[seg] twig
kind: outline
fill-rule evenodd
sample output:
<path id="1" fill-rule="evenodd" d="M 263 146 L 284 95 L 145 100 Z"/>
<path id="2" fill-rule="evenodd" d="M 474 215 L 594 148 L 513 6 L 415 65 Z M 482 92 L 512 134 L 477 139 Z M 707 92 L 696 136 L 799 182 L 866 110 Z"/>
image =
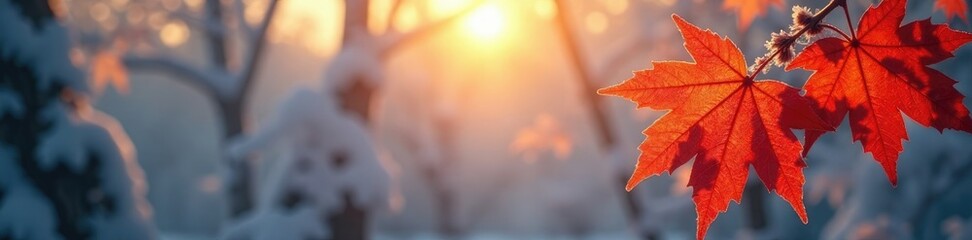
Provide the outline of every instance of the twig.
<path id="1" fill-rule="evenodd" d="M 394 21 L 396 21 L 399 13 L 400 15 L 401 8 L 404 4 L 402 3 L 407 0 L 394 0 L 393 4 L 389 10 L 385 25 L 386 29 L 392 29 Z"/>
<path id="2" fill-rule="evenodd" d="M 245 15 L 245 9 L 244 5 L 243 0 L 235 0 L 234 3 L 235 17 L 238 23 L 238 27 L 240 28 L 242 32 L 250 42 L 251 43 L 256 41 L 256 30 L 252 26 L 247 23 Z"/>
<path id="3" fill-rule="evenodd" d="M 226 70 L 228 65 L 226 51 L 227 46 L 225 33 L 211 32 L 206 32 L 206 36 L 210 46 L 210 59 L 214 65 L 221 69 Z M 221 0 L 206 0 L 206 10 L 207 12 L 205 21 L 210 22 L 206 24 L 226 25 L 225 24 L 222 18 L 222 7 Z"/>
<path id="4" fill-rule="evenodd" d="M 846 13 L 846 0 L 831 0 L 826 7 L 813 16 L 812 23 L 805 26 L 790 38 L 786 40 L 786 46 L 792 45 L 796 41 L 802 37 L 811 27 L 821 23 L 825 17 L 838 7 L 844 7 Z M 784 48 L 780 48 L 773 51 L 765 61 L 759 63 L 758 67 L 751 73 L 748 79 L 750 81 L 754 80 L 773 59 L 783 51 L 787 49 Z M 850 23 L 849 19 L 847 23 Z"/>
<path id="5" fill-rule="evenodd" d="M 596 93 L 597 88 L 594 84 L 594 77 L 592 71 L 584 60 L 583 52 L 581 47 L 575 38 L 575 34 L 570 26 L 567 15 L 570 11 L 563 0 L 556 1 L 557 13 L 557 24 L 563 39 L 565 43 L 570 60 L 576 73 L 581 80 L 580 82 L 584 93 L 582 95 L 588 104 L 594 116 L 602 146 L 607 150 L 614 144 L 616 140 L 610 127 L 608 117 L 608 111 L 603 107 L 602 99 Z"/>

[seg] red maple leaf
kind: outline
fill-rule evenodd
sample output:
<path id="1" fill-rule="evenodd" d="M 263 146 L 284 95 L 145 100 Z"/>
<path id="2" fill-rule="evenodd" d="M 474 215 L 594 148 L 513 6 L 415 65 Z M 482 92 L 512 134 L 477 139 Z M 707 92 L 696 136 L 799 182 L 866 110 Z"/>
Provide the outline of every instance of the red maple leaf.
<path id="1" fill-rule="evenodd" d="M 748 28 L 756 17 L 765 15 L 766 9 L 768 6 L 772 5 L 778 8 L 782 8 L 783 4 L 783 0 L 725 0 L 723 3 L 723 9 L 736 11 L 738 15 L 738 20 L 737 24 L 738 28 L 743 30 Z"/>
<path id="2" fill-rule="evenodd" d="M 827 38 L 819 40 L 808 46 L 786 69 L 802 68 L 814 71 L 804 88 L 821 117 L 833 126 L 838 126 L 849 112 L 853 140 L 861 142 L 865 151 L 872 153 L 874 157 L 884 168 L 892 184 L 897 183 L 896 168 L 897 158 L 902 149 L 902 140 L 908 139 L 901 112 L 922 125 L 933 127 L 941 131 L 946 128 L 972 132 L 972 120 L 967 109 L 962 103 L 964 97 L 953 86 L 956 82 L 940 72 L 926 66 L 953 57 L 952 52 L 972 39 L 972 35 L 950 29 L 946 25 L 932 24 L 929 19 L 917 21 L 901 26 L 905 11 L 905 0 L 885 0 L 876 7 L 869 8 L 861 18 L 855 39 Z M 806 134 L 806 152 L 823 132 L 808 130 Z"/>
<path id="3" fill-rule="evenodd" d="M 627 185 L 628 191 L 646 178 L 666 172 L 672 172 L 695 156 L 689 183 L 693 188 L 693 197 L 698 215 L 698 239 L 704 237 L 709 226 L 720 212 L 725 212 L 731 199 L 740 202 L 750 165 L 754 165 L 757 174 L 770 191 L 775 191 L 789 203 L 803 221 L 807 221 L 803 200 L 804 162 L 800 155 L 801 144 L 789 128 L 826 130 L 832 129 L 815 114 L 808 101 L 799 95 L 799 90 L 779 81 L 767 80 L 753 81 L 747 71 L 747 64 L 741 51 L 729 40 L 691 24 L 674 14 L 673 18 L 685 41 L 685 47 L 696 62 L 692 63 L 673 61 L 653 62 L 654 69 L 635 72 L 634 77 L 620 84 L 599 90 L 599 93 L 619 96 L 637 103 L 639 107 L 671 110 L 644 131 L 647 138 L 640 147 L 641 153 L 637 166 Z"/>
<path id="4" fill-rule="evenodd" d="M 967 12 L 967 3 L 963 0 L 937 0 L 935 3 L 935 8 L 943 10 L 946 16 L 946 19 L 950 20 L 955 17 L 959 17 L 968 23 Z"/>

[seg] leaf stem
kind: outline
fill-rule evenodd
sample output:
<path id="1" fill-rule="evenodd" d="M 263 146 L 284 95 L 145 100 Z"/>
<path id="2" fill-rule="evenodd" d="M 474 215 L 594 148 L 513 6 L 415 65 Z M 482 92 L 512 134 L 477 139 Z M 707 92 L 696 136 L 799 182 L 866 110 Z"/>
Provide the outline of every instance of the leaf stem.
<path id="1" fill-rule="evenodd" d="M 851 41 L 853 41 L 857 40 L 857 36 L 851 20 L 850 17 L 847 5 L 846 6 L 846 3 L 840 6 L 843 8 L 843 9 L 845 16 L 846 21 L 851 33 Z"/>
<path id="2" fill-rule="evenodd" d="M 791 38 L 787 40 L 786 45 L 790 45 L 801 37 L 812 27 L 816 25 L 821 23 L 825 17 L 831 13 L 835 8 L 846 6 L 846 0 L 831 0 L 824 9 L 821 10 L 812 17 L 812 23 L 802 28 L 795 34 Z M 781 51 L 786 50 L 786 49 L 781 48 L 774 51 L 769 56 L 766 60 L 760 63 L 757 68 L 755 68 L 748 80 L 752 82 L 755 78 L 770 63 L 772 59 L 779 55 Z M 846 12 L 846 7 L 844 9 Z"/>

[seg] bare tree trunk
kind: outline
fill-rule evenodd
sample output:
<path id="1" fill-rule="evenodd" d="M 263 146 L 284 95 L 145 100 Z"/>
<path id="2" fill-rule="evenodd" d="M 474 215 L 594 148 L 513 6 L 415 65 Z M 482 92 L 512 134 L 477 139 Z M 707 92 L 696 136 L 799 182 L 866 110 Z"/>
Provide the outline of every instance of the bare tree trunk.
<path id="1" fill-rule="evenodd" d="M 439 134 L 438 139 L 444 152 L 440 164 L 436 166 L 430 166 L 426 171 L 426 176 L 432 188 L 434 196 L 437 200 L 438 208 L 439 231 L 447 238 L 457 238 L 463 234 L 463 229 L 457 226 L 455 216 L 455 200 L 452 192 L 447 183 L 444 175 L 455 163 L 458 158 L 453 150 L 456 146 L 452 146 L 455 142 L 456 138 L 454 128 L 455 123 L 449 119 L 443 119 L 439 118 L 434 120 Z"/>
<path id="2" fill-rule="evenodd" d="M 224 155 L 224 162 L 231 173 L 231 178 L 228 184 L 228 202 L 230 218 L 238 218 L 253 207 L 251 169 L 249 161 L 245 159 L 235 159 Z M 222 120 L 224 140 L 239 136 L 243 133 L 242 112 L 242 103 L 233 99 L 226 99 L 219 96 L 215 96 Z M 227 40 L 224 34 L 207 30 L 204 35 L 209 45 L 210 63 L 216 68 L 228 73 L 227 52 Z M 223 23 L 223 7 L 220 0 L 206 0 L 206 22 L 211 23 Z M 229 98 L 238 98 L 236 95 Z M 240 96 L 245 94 L 237 94 Z"/>
<path id="3" fill-rule="evenodd" d="M 231 176 L 228 188 L 229 212 L 231 218 L 238 218 L 254 207 L 253 194 L 252 164 L 250 160 L 245 157 L 241 159 L 235 159 L 225 154 L 224 162 L 228 165 Z M 219 101 L 219 107 L 222 113 L 221 117 L 224 129 L 224 139 L 229 139 L 242 135 L 244 130 L 242 119 L 242 104 L 237 101 Z"/>
<path id="4" fill-rule="evenodd" d="M 329 225 L 332 232 L 332 239 L 339 240 L 346 240 L 369 239 L 368 232 L 368 213 L 367 209 L 355 206 L 354 207 L 350 192 L 345 192 L 342 199 L 345 206 L 337 213 L 332 215 L 326 216 L 326 221 Z"/>
<path id="5" fill-rule="evenodd" d="M 250 95 L 250 90 L 254 84 L 267 42 L 267 32 L 276 12 L 280 0 L 272 0 L 259 27 L 256 37 L 252 39 L 252 45 L 240 79 L 241 83 L 239 90 L 235 94 L 228 96 L 214 95 L 221 113 L 224 130 L 224 140 L 228 140 L 241 135 L 246 131 L 246 122 L 245 107 Z M 252 161 L 247 156 L 237 160 L 227 156 L 224 160 L 232 174 L 228 191 L 228 197 L 231 218 L 237 218 L 254 207 L 254 186 Z M 228 55 L 227 51 L 228 41 L 224 32 L 206 32 L 211 48 L 211 60 L 213 64 L 224 72 L 231 72 L 227 61 Z M 223 25 L 221 0 L 207 0 L 207 21 Z"/>
<path id="6" fill-rule="evenodd" d="M 588 63 L 584 62 L 583 49 L 577 40 L 570 21 L 567 15 L 571 12 L 567 2 L 563 0 L 558 0 L 556 4 L 557 8 L 557 24 L 563 40 L 567 48 L 571 63 L 577 74 L 583 91 L 582 98 L 587 104 L 594 118 L 596 132 L 598 135 L 602 149 L 606 150 L 610 150 L 616 147 L 617 139 L 612 130 L 609 124 L 610 114 L 603 101 L 603 98 L 596 94 L 597 88 L 592 70 L 588 67 Z M 634 194 L 622 190 L 621 194 L 625 199 L 624 203 L 627 210 L 629 220 L 639 224 L 641 217 L 641 207 L 637 201 Z M 653 233 L 639 232 L 644 239 L 654 239 Z M 627 177 L 621 176 L 618 181 L 623 187 L 627 182 Z"/>
<path id="7" fill-rule="evenodd" d="M 343 194 L 343 207 L 338 213 L 326 216 L 326 222 L 333 233 L 332 239 L 367 239 L 367 226 L 369 213 L 367 209 L 359 206 L 355 206 L 351 198 L 351 192 L 347 189 Z M 375 87 L 369 85 L 369 81 L 363 76 L 355 76 L 351 84 L 346 86 L 342 89 L 335 89 L 340 101 L 340 107 L 349 114 L 356 115 L 362 120 L 364 125 L 370 127 L 372 122 L 370 111 L 372 99 L 374 97 Z M 369 0 L 345 0 L 345 21 L 342 42 L 342 48 L 347 48 L 354 39 L 354 34 L 367 33 L 367 25 Z M 354 31 L 363 31 L 357 33 Z"/>

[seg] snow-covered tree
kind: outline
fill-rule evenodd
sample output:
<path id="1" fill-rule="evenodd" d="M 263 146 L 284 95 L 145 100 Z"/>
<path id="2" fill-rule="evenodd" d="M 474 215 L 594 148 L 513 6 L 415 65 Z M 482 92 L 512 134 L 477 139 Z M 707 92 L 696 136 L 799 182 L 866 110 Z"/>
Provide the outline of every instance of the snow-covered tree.
<path id="1" fill-rule="evenodd" d="M 56 19 L 47 1 L 3 0 L 0 4 L 0 80 L 0 239 L 153 239 L 156 234 L 150 220 L 151 208 L 144 198 L 146 188 L 141 169 L 135 159 L 135 150 L 121 126 L 112 118 L 93 109 L 85 99 L 89 88 L 79 69 L 75 68 L 68 57 L 69 42 L 66 30 Z"/>
<path id="2" fill-rule="evenodd" d="M 188 85 L 212 101 L 218 116 L 224 140 L 239 136 L 247 131 L 247 108 L 256 77 L 267 46 L 267 37 L 280 1 L 272 0 L 263 2 L 263 11 L 252 14 L 246 14 L 246 4 L 254 1 L 229 1 L 215 0 L 193 1 L 161 1 L 157 0 L 129 1 L 80 0 L 60 2 L 78 38 L 76 45 L 81 57 L 92 69 L 92 79 L 97 91 L 108 83 L 114 83 L 121 91 L 126 89 L 128 71 L 156 72 L 168 75 L 175 81 Z M 227 207 L 230 218 L 239 216 L 253 207 L 253 162 L 245 156 L 236 159 L 225 156 L 221 162 L 225 167 L 223 183 L 228 202 Z M 207 51 L 200 52 L 198 58 L 204 59 L 204 64 L 199 64 L 192 59 L 179 57 L 172 53 L 172 49 L 187 40 L 191 33 L 198 33 L 205 43 Z M 253 22 L 248 21 L 247 15 L 256 16 Z M 161 37 L 154 37 L 157 31 Z"/>
<path id="3" fill-rule="evenodd" d="M 126 71 L 156 71 L 171 75 L 174 79 L 193 87 L 213 101 L 222 124 L 224 145 L 230 140 L 247 134 L 250 120 L 247 113 L 255 79 L 268 44 L 267 37 L 280 1 L 276 0 L 267 1 L 261 16 L 251 24 L 247 5 L 258 1 L 235 1 L 205 0 L 201 7 L 202 14 L 195 14 L 191 9 L 167 6 L 168 2 L 180 1 L 140 1 L 126 3 L 144 9 L 166 9 L 162 17 L 177 20 L 193 32 L 201 34 L 208 46 L 204 53 L 207 64 L 199 65 L 188 59 L 179 58 L 168 53 L 169 47 L 156 39 L 146 37 L 145 31 L 154 31 L 150 18 L 139 23 L 127 22 L 127 16 L 116 16 L 109 19 L 120 19 L 100 34 L 80 34 L 94 40 L 92 56 L 97 56 L 107 48 L 127 67 Z M 394 20 L 405 0 L 395 0 L 387 13 L 370 12 L 371 0 L 349 0 L 344 3 L 345 9 L 341 48 L 330 64 L 331 69 L 343 69 L 339 72 L 327 71 L 329 75 L 343 75 L 328 77 L 334 80 L 324 83 L 336 86 L 330 89 L 340 97 L 339 106 L 367 121 L 370 119 L 369 108 L 383 78 L 375 77 L 373 73 L 381 72 L 381 65 L 397 52 L 423 37 L 433 33 L 462 16 L 464 11 L 441 19 L 434 19 L 409 31 L 399 31 L 392 28 L 380 34 L 369 31 L 368 22 L 375 19 L 374 14 L 387 14 L 389 23 Z M 255 172 L 252 160 L 246 156 L 223 156 L 228 170 L 225 183 L 231 216 L 240 216 L 253 207 Z M 148 51 L 135 51 L 133 45 L 147 45 Z M 93 0 L 87 2 L 102 3 L 109 1 Z"/>
<path id="4" fill-rule="evenodd" d="M 342 111 L 337 104 L 337 98 L 325 93 L 308 90 L 298 90 L 279 107 L 267 124 L 251 136 L 241 140 L 230 150 L 232 155 L 241 155 L 256 151 L 268 152 L 275 147 L 280 148 L 280 156 L 271 158 L 273 166 L 258 200 L 258 207 L 254 213 L 228 229 L 224 234 L 224 239 L 303 239 L 308 238 L 359 239 L 366 238 L 372 213 L 390 207 L 390 178 L 385 166 L 379 159 L 375 145 L 368 131 L 360 120 Z M 294 234 L 293 238 L 277 235 L 279 233 Z"/>

